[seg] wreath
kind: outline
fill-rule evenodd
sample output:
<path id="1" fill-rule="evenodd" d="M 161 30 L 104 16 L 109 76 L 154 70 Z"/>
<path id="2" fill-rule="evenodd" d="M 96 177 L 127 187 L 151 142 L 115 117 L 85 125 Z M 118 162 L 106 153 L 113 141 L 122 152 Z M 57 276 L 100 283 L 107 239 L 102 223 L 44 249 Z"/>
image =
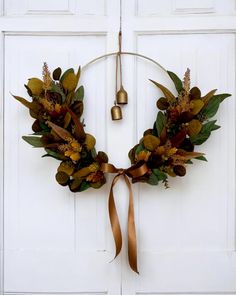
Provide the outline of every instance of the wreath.
<path id="1" fill-rule="evenodd" d="M 122 175 L 129 189 L 130 195 L 128 218 L 128 250 L 129 264 L 134 271 L 138 273 L 136 238 L 134 220 L 133 196 L 129 177 L 133 183 L 144 182 L 154 186 L 162 181 L 167 189 L 168 185 L 168 177 L 182 176 L 186 175 L 186 166 L 193 163 L 193 159 L 206 161 L 204 154 L 195 151 L 195 146 L 203 144 L 210 136 L 212 131 L 216 130 L 221 127 L 216 124 L 216 120 L 210 120 L 217 112 L 222 101 L 231 95 L 226 93 L 216 95 L 216 89 L 212 90 L 203 97 L 199 88 L 190 86 L 190 70 L 185 71 L 183 82 L 174 72 L 166 71 L 176 87 L 176 94 L 174 94 L 164 86 L 152 80 L 150 81 L 163 92 L 163 96 L 158 99 L 156 104 L 159 111 L 152 128 L 146 130 L 139 142 L 129 152 L 131 166 L 127 169 L 116 168 L 108 162 L 108 157 L 104 151 L 96 151 L 96 138 L 85 131 L 85 125 L 82 117 L 84 106 L 83 100 L 84 96 L 84 89 L 82 85 L 78 87 L 81 71 L 80 67 L 76 74 L 73 69 L 68 69 L 62 74 L 61 68 L 56 68 L 51 75 L 46 62 L 43 66 L 42 79 L 30 78 L 25 86 L 32 101 L 14 95 L 14 98 L 28 108 L 30 115 L 34 120 L 32 127 L 34 133 L 29 136 L 23 136 L 24 140 L 34 147 L 45 149 L 46 153 L 43 157 L 52 157 L 60 161 L 56 175 L 57 182 L 63 186 L 68 186 L 72 192 L 81 192 L 90 188 L 98 189 L 106 183 L 105 173 L 116 173 L 112 183 L 109 198 L 109 214 L 116 247 L 116 256 L 120 253 L 122 242 L 121 232 L 113 194 L 113 187 Z"/>

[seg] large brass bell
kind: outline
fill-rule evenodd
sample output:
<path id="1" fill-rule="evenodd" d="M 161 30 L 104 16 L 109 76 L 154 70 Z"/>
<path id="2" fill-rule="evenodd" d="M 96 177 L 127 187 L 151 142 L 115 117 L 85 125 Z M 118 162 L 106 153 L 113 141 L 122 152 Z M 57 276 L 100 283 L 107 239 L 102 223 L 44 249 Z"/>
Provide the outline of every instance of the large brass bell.
<path id="1" fill-rule="evenodd" d="M 123 85 L 121 85 L 120 89 L 117 93 L 116 96 L 116 100 L 117 104 L 127 104 L 128 102 L 128 95 L 124 88 L 123 89 Z"/>
<path id="2" fill-rule="evenodd" d="M 114 105 L 111 109 L 111 114 L 112 120 L 121 120 L 122 118 L 122 112 L 120 107 L 116 105 Z"/>

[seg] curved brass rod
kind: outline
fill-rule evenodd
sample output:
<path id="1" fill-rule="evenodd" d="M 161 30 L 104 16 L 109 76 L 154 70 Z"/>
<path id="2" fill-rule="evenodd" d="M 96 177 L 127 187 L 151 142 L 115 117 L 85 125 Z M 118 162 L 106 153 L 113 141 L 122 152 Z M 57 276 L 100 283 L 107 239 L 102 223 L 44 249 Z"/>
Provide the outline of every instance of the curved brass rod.
<path id="1" fill-rule="evenodd" d="M 153 59 L 141 54 L 130 52 L 114 52 L 106 54 L 105 54 L 98 57 L 90 61 L 82 67 L 82 71 L 83 70 L 89 66 L 90 64 L 94 63 L 99 60 L 107 57 L 121 54 L 124 55 L 128 55 L 137 56 L 142 58 L 148 60 L 156 65 L 164 71 L 167 72 L 167 70 L 156 61 Z"/>

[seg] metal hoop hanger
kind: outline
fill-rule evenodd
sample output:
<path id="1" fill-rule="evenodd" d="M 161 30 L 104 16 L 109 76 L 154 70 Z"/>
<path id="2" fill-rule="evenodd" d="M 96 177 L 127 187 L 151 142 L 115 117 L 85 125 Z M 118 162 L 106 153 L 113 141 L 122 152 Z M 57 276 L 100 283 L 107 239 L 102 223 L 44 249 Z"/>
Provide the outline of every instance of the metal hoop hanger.
<path id="1" fill-rule="evenodd" d="M 114 102 L 114 106 L 111 109 L 111 114 L 112 120 L 118 120 L 122 119 L 122 113 L 120 105 L 126 105 L 128 102 L 128 94 L 126 90 L 124 89 L 123 85 L 122 64 L 122 60 L 121 56 L 123 55 L 127 55 L 136 56 L 147 60 L 153 63 L 159 67 L 161 69 L 167 73 L 167 70 L 156 61 L 153 59 L 147 56 L 138 53 L 132 52 L 128 52 L 122 51 L 122 0 L 120 0 L 120 25 L 118 37 L 118 51 L 116 52 L 108 53 L 97 57 L 93 59 L 83 66 L 81 70 L 83 71 L 90 65 L 98 61 L 107 57 L 114 56 L 116 57 L 116 71 L 115 96 L 116 98 Z M 118 71 L 119 73 L 119 90 L 118 87 Z M 119 67 L 119 72 L 118 70 Z"/>

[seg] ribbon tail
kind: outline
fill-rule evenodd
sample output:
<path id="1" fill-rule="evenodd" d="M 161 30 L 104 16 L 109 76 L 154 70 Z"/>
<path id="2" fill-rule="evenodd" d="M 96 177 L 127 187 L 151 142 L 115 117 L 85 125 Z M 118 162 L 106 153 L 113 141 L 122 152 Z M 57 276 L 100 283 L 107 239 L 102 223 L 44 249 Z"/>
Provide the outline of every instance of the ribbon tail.
<path id="1" fill-rule="evenodd" d="M 116 249 L 116 253 L 114 259 L 118 256 L 121 250 L 122 246 L 122 237 L 120 225 L 118 216 L 116 208 L 114 199 L 113 188 L 120 176 L 119 174 L 115 176 L 112 183 L 110 191 L 108 204 L 109 210 L 109 214 L 111 226 L 115 243 Z"/>
<path id="2" fill-rule="evenodd" d="M 124 178 L 129 190 L 129 199 L 128 218 L 128 254 L 129 264 L 132 270 L 138 274 L 139 274 L 137 264 L 137 244 L 136 233 L 134 215 L 134 201 L 133 194 L 130 182 L 127 176 L 125 175 L 124 174 Z"/>

